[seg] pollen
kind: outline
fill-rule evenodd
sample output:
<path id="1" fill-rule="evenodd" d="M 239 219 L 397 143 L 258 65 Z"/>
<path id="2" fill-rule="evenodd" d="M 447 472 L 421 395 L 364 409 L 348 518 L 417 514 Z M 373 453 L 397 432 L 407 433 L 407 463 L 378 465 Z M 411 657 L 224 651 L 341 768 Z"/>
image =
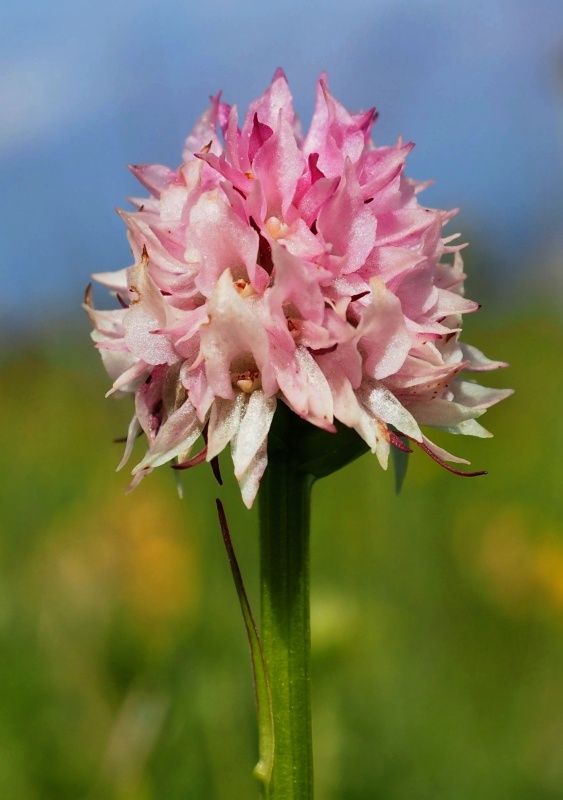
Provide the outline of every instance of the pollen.
<path id="1" fill-rule="evenodd" d="M 287 326 L 291 336 L 295 342 L 299 337 L 301 332 L 300 327 L 300 321 L 293 318 L 287 318 Z"/>
<path id="2" fill-rule="evenodd" d="M 246 394 L 249 394 L 258 389 L 261 388 L 261 379 L 259 371 L 255 369 L 248 369 L 243 372 L 237 373 L 233 376 L 233 382 L 236 387 Z"/>
<path id="3" fill-rule="evenodd" d="M 244 298 L 250 297 L 256 293 L 251 283 L 242 278 L 237 280 L 233 284 L 238 293 Z"/>
<path id="4" fill-rule="evenodd" d="M 272 238 L 276 240 L 284 237 L 287 233 L 288 229 L 288 225 L 275 216 L 270 216 L 265 224 L 266 229 Z"/>

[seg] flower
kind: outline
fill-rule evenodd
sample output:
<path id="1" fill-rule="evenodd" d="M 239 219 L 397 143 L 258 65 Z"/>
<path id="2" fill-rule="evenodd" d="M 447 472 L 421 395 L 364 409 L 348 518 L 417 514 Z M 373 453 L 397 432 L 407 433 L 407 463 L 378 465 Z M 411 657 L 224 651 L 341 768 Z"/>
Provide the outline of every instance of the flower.
<path id="1" fill-rule="evenodd" d="M 397 433 L 418 443 L 438 460 L 468 463 L 435 446 L 421 431 L 420 424 L 481 437 L 491 436 L 476 420 L 487 408 L 512 392 L 485 388 L 460 376 L 462 372 L 491 370 L 504 365 L 459 342 L 462 315 L 479 307 L 463 295 L 464 272 L 457 235 L 442 237 L 442 227 L 457 213 L 420 206 L 417 194 L 427 186 L 404 177 L 404 162 L 413 145 L 400 140 L 393 146 L 376 146 L 370 137 L 376 110 L 351 114 L 330 93 L 325 75 L 318 82 L 315 108 L 309 132 L 303 136 L 284 73 L 279 69 L 265 93 L 251 104 L 240 129 L 236 109 L 215 96 L 185 142 L 182 164 L 176 171 L 160 165 L 132 166 L 132 171 L 151 196 L 132 200 L 135 212 L 122 212 L 135 262 L 130 268 L 92 276 L 115 294 L 121 307 L 111 311 L 95 310 L 89 297 L 85 305 L 94 327 L 92 336 L 114 383 L 109 393 L 133 393 L 136 403 L 121 467 L 130 455 L 135 438 L 142 430 L 149 445 L 145 456 L 133 469 L 133 486 L 153 468 L 172 460 L 183 465 L 213 459 L 229 444 L 244 503 L 251 507 L 267 462 L 267 437 L 278 402 L 285 403 L 297 416 L 326 431 L 335 431 L 335 420 L 357 431 L 385 469 L 392 443 L 401 446 Z M 190 461 L 191 450 L 202 433 L 207 443 L 198 456 Z"/>

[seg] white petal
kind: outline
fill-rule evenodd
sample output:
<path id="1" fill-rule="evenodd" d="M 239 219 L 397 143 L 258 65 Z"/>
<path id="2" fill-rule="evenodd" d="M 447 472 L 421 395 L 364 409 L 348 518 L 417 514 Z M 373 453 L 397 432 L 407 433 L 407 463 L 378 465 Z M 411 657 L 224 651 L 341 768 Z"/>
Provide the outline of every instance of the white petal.
<path id="1" fill-rule="evenodd" d="M 306 415 L 308 420 L 314 424 L 326 428 L 332 425 L 333 415 L 333 399 L 330 387 L 324 374 L 315 360 L 305 347 L 297 347 L 295 351 L 295 361 L 298 367 L 301 386 L 304 393 L 307 407 Z M 292 403 L 293 398 L 290 394 L 287 399 Z"/>
<path id="2" fill-rule="evenodd" d="M 423 436 L 423 443 L 439 458 L 443 460 L 463 464 L 471 464 L 468 460 L 455 456 L 450 453 L 437 445 L 425 436 Z"/>
<path id="3" fill-rule="evenodd" d="M 431 401 L 413 402 L 409 405 L 409 409 L 419 424 L 430 425 L 436 427 L 456 426 L 461 423 L 467 420 L 476 418 L 485 413 L 485 409 L 470 408 L 452 401 L 440 399 L 436 399 Z"/>
<path id="4" fill-rule="evenodd" d="M 129 426 L 125 450 L 122 458 L 115 471 L 120 471 L 131 455 L 135 440 L 142 429 L 136 413 L 132 418 Z"/>
<path id="5" fill-rule="evenodd" d="M 222 451 L 235 435 L 240 425 L 246 404 L 246 398 L 243 392 L 237 392 L 234 400 L 225 400 L 221 398 L 216 398 L 212 406 L 209 422 L 207 451 L 208 462 Z"/>
<path id="6" fill-rule="evenodd" d="M 91 278 L 115 291 L 123 293 L 126 298 L 128 289 L 127 269 L 124 268 L 120 270 L 111 272 L 96 273 L 91 275 Z"/>
<path id="7" fill-rule="evenodd" d="M 380 465 L 382 469 L 387 470 L 388 464 L 388 459 L 390 451 L 390 443 L 388 439 L 384 436 L 380 436 L 377 441 L 377 446 L 375 452 Z"/>
<path id="8" fill-rule="evenodd" d="M 130 291 L 138 294 L 138 299 L 132 302 L 128 312 L 124 318 L 125 340 L 129 349 L 132 353 L 150 364 L 156 365 L 165 363 L 172 364 L 178 361 L 178 357 L 167 336 L 152 332 L 167 327 L 167 316 L 166 305 L 163 296 L 150 276 L 148 270 L 149 259 L 145 252 L 139 263 L 132 267 L 129 275 L 130 285 Z"/>
<path id="9" fill-rule="evenodd" d="M 239 482 L 242 498 L 247 508 L 251 508 L 259 488 L 260 480 L 267 466 L 267 438 L 258 450 L 247 470 L 239 477 Z"/>
<path id="10" fill-rule="evenodd" d="M 230 371 L 232 362 L 236 357 L 250 354 L 254 357 L 258 370 L 262 372 L 269 359 L 268 338 L 263 324 L 259 318 L 260 306 L 251 298 L 243 299 L 234 288 L 231 272 L 226 269 L 217 282 L 208 305 L 209 324 L 200 327 L 201 347 L 198 361 L 205 361 L 207 380 L 216 395 L 228 398 L 233 396 Z"/>
<path id="11" fill-rule="evenodd" d="M 464 343 L 460 343 L 460 347 L 463 355 L 463 360 L 470 361 L 469 365 L 465 367 L 466 370 L 471 371 L 486 371 L 508 366 L 507 362 L 495 361 L 489 359 L 479 350 L 475 347 Z"/>
<path id="12" fill-rule="evenodd" d="M 133 470 L 134 475 L 148 467 L 156 467 L 168 461 L 177 455 L 186 451 L 191 447 L 201 433 L 202 426 L 198 419 L 196 411 L 188 398 L 180 408 L 175 411 L 166 421 L 160 429 L 151 448 L 140 463 Z"/>
<path id="13" fill-rule="evenodd" d="M 498 389 L 485 387 L 471 381 L 457 380 L 452 386 L 454 397 L 457 402 L 467 407 L 480 408 L 487 408 L 499 402 L 514 393 L 512 389 Z"/>
<path id="14" fill-rule="evenodd" d="M 127 494 L 133 491 L 146 476 L 152 472 L 152 467 L 146 467 L 135 474 L 131 482 L 127 488 L 126 493 Z"/>
<path id="15" fill-rule="evenodd" d="M 111 389 L 107 392 L 105 396 L 108 397 L 115 392 L 119 390 L 128 391 L 133 391 L 136 387 L 133 383 L 137 379 L 143 376 L 148 366 L 144 361 L 139 360 L 130 367 L 116 379 Z"/>
<path id="16" fill-rule="evenodd" d="M 365 413 L 359 404 L 351 383 L 342 370 L 332 369 L 327 377 L 333 395 L 334 409 L 334 416 L 341 422 L 348 427 L 355 427 L 362 413 Z"/>
<path id="17" fill-rule="evenodd" d="M 349 427 L 353 428 L 367 444 L 373 454 L 375 453 L 383 469 L 387 468 L 388 457 L 390 450 L 390 446 L 386 427 L 375 411 L 361 402 L 361 397 L 355 393 L 350 382 L 341 370 L 332 369 L 328 378 L 334 398 L 334 413 L 336 418 Z"/>
<path id="18" fill-rule="evenodd" d="M 124 373 L 138 363 L 138 359 L 127 351 L 107 349 L 106 344 L 117 341 L 98 335 L 97 331 L 93 331 L 90 336 L 97 344 L 97 348 L 101 356 L 102 362 L 110 378 L 115 381 Z M 124 391 L 134 391 L 129 388 Z"/>
<path id="19" fill-rule="evenodd" d="M 480 438 L 492 438 L 493 434 L 487 430 L 474 419 L 470 419 L 463 421 L 456 425 L 446 426 L 433 426 L 435 427 L 448 432 L 455 434 L 471 435 Z"/>
<path id="20" fill-rule="evenodd" d="M 124 333 L 123 322 L 124 317 L 128 309 L 99 310 L 85 303 L 82 306 L 88 315 L 95 330 L 93 332 L 113 338 L 122 338 Z"/>
<path id="21" fill-rule="evenodd" d="M 372 453 L 375 453 L 382 468 L 386 470 L 388 465 L 388 458 L 390 450 L 390 444 L 386 428 L 382 421 L 369 411 L 358 405 L 358 413 L 357 418 L 352 426 L 369 447 Z"/>
<path id="22" fill-rule="evenodd" d="M 232 443 L 232 452 L 235 474 L 238 480 L 249 467 L 259 449 L 266 439 L 271 425 L 277 402 L 275 397 L 266 397 L 261 390 L 256 390 L 249 397 L 243 419 L 235 436 Z"/>
<path id="23" fill-rule="evenodd" d="M 412 415 L 384 385 L 376 381 L 366 381 L 358 391 L 358 395 L 363 405 L 385 422 L 394 426 L 397 430 L 410 436 L 418 441 L 422 441 L 422 434 L 416 421 Z"/>

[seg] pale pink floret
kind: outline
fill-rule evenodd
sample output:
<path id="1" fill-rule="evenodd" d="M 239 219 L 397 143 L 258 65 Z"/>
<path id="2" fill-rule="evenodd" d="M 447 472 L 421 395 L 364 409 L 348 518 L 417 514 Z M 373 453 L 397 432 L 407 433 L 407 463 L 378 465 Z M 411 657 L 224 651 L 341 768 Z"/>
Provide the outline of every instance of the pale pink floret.
<path id="1" fill-rule="evenodd" d="M 336 420 L 356 430 L 385 467 L 397 432 L 418 443 L 439 460 L 467 463 L 433 444 L 418 427 L 424 425 L 477 436 L 491 435 L 475 420 L 511 391 L 487 389 L 459 376 L 462 371 L 487 371 L 504 365 L 459 342 L 462 315 L 479 307 L 463 296 L 463 265 L 455 235 L 444 239 L 441 228 L 456 214 L 420 206 L 417 195 L 426 186 L 404 178 L 403 168 L 412 144 L 376 147 L 370 137 L 376 111 L 350 113 L 331 96 L 325 75 L 319 80 L 315 110 L 308 134 L 303 138 L 285 76 L 279 69 L 266 93 L 251 104 L 241 128 L 236 110 L 215 97 L 186 140 L 182 163 L 176 171 L 157 164 L 131 167 L 151 197 L 134 199 L 135 212 L 122 212 L 136 264 L 126 270 L 94 276 L 118 297 L 121 307 L 114 311 L 95 311 L 88 297 L 86 306 L 94 328 L 93 337 L 114 383 L 110 392 L 133 393 L 136 406 L 121 467 L 130 454 L 136 437 L 142 430 L 149 446 L 145 456 L 134 469 L 133 486 L 153 468 L 172 460 L 189 463 L 190 451 L 202 434 L 207 443 L 196 460 L 212 460 L 229 445 L 244 502 L 251 507 L 267 464 L 267 437 L 278 401 L 314 425 L 334 432 Z"/>

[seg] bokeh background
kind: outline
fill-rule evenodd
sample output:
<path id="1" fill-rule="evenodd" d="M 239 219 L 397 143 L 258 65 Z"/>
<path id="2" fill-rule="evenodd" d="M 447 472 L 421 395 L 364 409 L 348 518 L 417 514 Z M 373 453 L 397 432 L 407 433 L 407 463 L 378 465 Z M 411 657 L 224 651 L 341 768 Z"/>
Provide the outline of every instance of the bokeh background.
<path id="1" fill-rule="evenodd" d="M 401 495 L 368 455 L 314 488 L 313 551 L 313 700 L 318 800 L 561 800 L 563 796 L 563 676 L 562 307 L 563 5 L 557 0 L 368 0 L 322 3 L 137 0 L 87 2 L 19 0 L 0 9 L 0 333 L 0 454 L 0 796 L 9 800 L 230 800 L 258 796 L 250 771 L 257 757 L 251 677 L 244 633 L 212 502 L 221 491 L 252 602 L 257 605 L 256 513 L 244 511 L 232 479 L 220 491 L 203 467 L 183 477 L 185 498 L 179 501 L 170 471 L 163 468 L 126 497 L 127 474 L 113 474 L 131 407 L 102 399 L 108 384 L 78 305 L 90 272 L 126 267 L 131 260 L 121 223 L 111 209 L 137 190 L 126 163 L 178 163 L 182 142 L 210 95 L 222 87 L 225 99 L 243 107 L 266 86 L 277 65 L 285 66 L 303 122 L 310 118 L 316 77 L 326 68 L 336 97 L 355 109 L 378 105 L 377 143 L 390 143 L 400 134 L 416 143 L 407 172 L 418 179 L 436 178 L 424 201 L 437 207 L 462 206 L 455 226 L 470 240 L 468 294 L 484 307 L 466 322 L 466 339 L 512 367 L 489 378 L 490 385 L 513 386 L 517 394 L 486 415 L 496 439 L 448 443 L 490 475 L 472 480 L 455 478 L 417 452 Z"/>

